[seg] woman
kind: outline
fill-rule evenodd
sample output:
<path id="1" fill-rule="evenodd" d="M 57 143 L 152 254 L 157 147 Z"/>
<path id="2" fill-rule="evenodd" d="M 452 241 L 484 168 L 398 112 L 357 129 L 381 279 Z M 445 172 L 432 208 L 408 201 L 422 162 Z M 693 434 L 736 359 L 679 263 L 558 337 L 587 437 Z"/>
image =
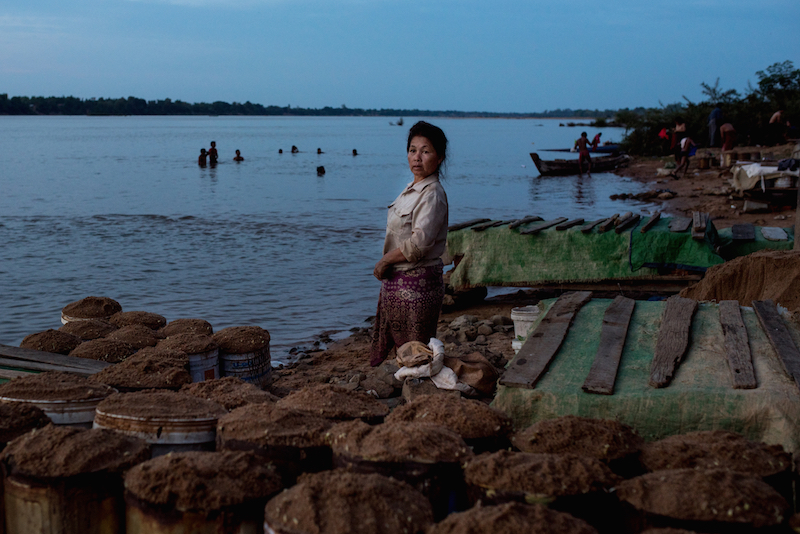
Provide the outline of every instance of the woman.
<path id="1" fill-rule="evenodd" d="M 427 343 L 435 334 L 444 293 L 441 256 L 445 251 L 448 222 L 448 204 L 445 192 L 439 180 L 440 171 L 446 159 L 447 140 L 443 130 L 421 120 L 410 129 L 407 142 L 408 163 L 414 179 L 389 207 L 383 257 L 376 263 L 373 275 L 382 281 L 369 364 L 376 366 L 383 362 L 392 348 L 414 340 Z"/>

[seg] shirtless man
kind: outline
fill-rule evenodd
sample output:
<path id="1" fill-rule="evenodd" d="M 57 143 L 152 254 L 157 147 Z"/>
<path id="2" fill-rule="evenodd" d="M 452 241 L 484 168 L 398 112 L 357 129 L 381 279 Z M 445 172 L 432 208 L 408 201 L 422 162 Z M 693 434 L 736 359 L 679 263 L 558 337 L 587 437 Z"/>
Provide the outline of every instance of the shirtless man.
<path id="1" fill-rule="evenodd" d="M 210 146 L 211 144 L 211 148 L 210 148 L 207 153 L 209 158 L 209 163 L 212 165 L 216 165 L 218 158 L 218 154 L 215 141 L 211 141 Z"/>
<path id="2" fill-rule="evenodd" d="M 589 149 L 591 145 L 586 132 L 584 131 L 579 139 L 576 140 L 574 147 L 578 149 L 579 153 L 579 175 L 583 175 L 583 162 L 587 161 L 587 175 L 590 176 L 591 168 L 591 162 L 590 151 Z"/>

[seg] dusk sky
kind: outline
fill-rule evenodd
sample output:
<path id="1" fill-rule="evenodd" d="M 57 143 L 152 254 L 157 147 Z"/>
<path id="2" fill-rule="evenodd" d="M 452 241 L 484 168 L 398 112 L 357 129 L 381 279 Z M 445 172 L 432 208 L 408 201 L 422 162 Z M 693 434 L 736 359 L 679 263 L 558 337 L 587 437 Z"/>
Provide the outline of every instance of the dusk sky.
<path id="1" fill-rule="evenodd" d="M 748 83 L 757 84 L 756 71 L 789 59 L 800 69 L 800 47 L 793 36 L 800 13 L 799 0 L 620 0 L 608 2 L 431 0 L 427 1 L 369 0 L 79 0 L 0 0 L 0 92 L 15 96 L 139 97 L 149 100 L 168 98 L 190 102 L 250 102 L 279 106 L 377 108 L 510 112 L 533 112 L 559 108 L 593 108 L 651 107 L 681 101 L 683 95 L 694 101 L 703 100 L 701 81 L 745 92 Z"/>

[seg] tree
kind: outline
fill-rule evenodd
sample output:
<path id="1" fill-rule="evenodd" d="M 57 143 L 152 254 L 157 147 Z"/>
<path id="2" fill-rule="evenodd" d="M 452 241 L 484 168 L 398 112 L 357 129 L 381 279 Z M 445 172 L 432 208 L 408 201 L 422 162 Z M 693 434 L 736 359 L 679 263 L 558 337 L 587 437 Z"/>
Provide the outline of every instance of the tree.
<path id="1" fill-rule="evenodd" d="M 727 104 L 739 99 L 740 95 L 735 89 L 731 89 L 724 91 L 719 88 L 719 78 L 717 78 L 713 87 L 704 82 L 701 83 L 701 87 L 703 88 L 702 93 L 708 96 L 709 103 L 714 104 L 723 103 Z"/>
<path id="2" fill-rule="evenodd" d="M 779 107 L 785 107 L 787 101 L 792 97 L 796 97 L 797 93 L 800 93 L 800 69 L 795 69 L 792 61 L 787 60 L 781 63 L 775 63 L 767 68 L 766 72 L 757 70 L 756 74 L 759 78 L 758 85 L 759 91 L 764 98 L 771 101 Z"/>

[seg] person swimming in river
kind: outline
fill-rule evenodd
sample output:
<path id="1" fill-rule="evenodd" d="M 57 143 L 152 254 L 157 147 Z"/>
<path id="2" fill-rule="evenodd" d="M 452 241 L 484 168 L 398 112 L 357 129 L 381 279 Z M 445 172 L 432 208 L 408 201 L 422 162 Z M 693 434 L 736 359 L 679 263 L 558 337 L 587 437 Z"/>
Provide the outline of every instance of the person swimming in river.
<path id="1" fill-rule="evenodd" d="M 236 155 L 233 159 L 234 161 L 239 162 L 244 160 L 244 159 L 241 155 L 241 153 L 239 149 L 236 149 L 235 151 Z"/>
<path id="2" fill-rule="evenodd" d="M 354 148 L 352 151 L 352 154 L 353 156 L 357 156 L 358 154 L 357 149 Z"/>
<path id="3" fill-rule="evenodd" d="M 322 148 L 318 148 L 317 150 L 317 154 L 324 154 L 324 152 L 320 149 Z"/>
<path id="4" fill-rule="evenodd" d="M 212 165 L 216 165 L 217 163 L 218 158 L 218 154 L 215 141 L 211 141 L 210 146 L 211 144 L 211 148 L 210 148 L 207 153 L 209 158 L 209 163 Z"/>
<path id="5" fill-rule="evenodd" d="M 199 166 L 204 167 L 206 166 L 207 154 L 205 147 L 200 149 L 200 154 L 198 158 L 198 162 Z"/>
<path id="6" fill-rule="evenodd" d="M 292 154 L 299 153 L 299 151 L 297 147 L 293 145 L 291 149 L 291 152 Z"/>
<path id="7" fill-rule="evenodd" d="M 587 175 L 591 176 L 591 167 L 590 144 L 587 133 L 585 131 L 581 133 L 581 137 L 575 141 L 574 148 L 578 148 L 579 156 L 578 160 L 579 164 L 579 175 L 582 176 L 583 172 L 583 162 L 587 162 Z"/>

